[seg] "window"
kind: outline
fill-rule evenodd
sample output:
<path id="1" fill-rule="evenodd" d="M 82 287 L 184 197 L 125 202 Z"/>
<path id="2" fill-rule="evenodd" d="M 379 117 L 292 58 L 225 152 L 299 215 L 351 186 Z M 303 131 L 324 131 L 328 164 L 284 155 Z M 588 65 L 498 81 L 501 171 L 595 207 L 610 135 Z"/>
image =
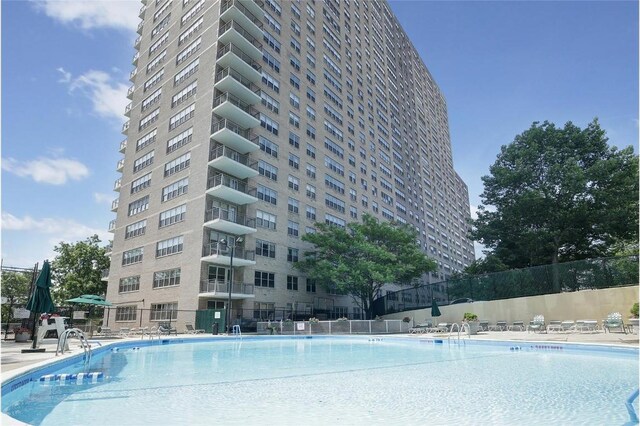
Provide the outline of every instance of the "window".
<path id="1" fill-rule="evenodd" d="M 280 63 L 275 57 L 265 50 L 263 50 L 263 62 L 264 62 L 272 68 L 275 72 L 279 73 L 280 71 Z"/>
<path id="2" fill-rule="evenodd" d="M 144 235 L 146 230 L 147 220 L 139 221 L 125 227 L 125 239 L 127 239 L 142 235 Z"/>
<path id="3" fill-rule="evenodd" d="M 263 29 L 263 38 L 264 42 L 272 48 L 275 52 L 280 53 L 281 49 L 281 45 L 280 42 L 267 31 Z"/>
<path id="4" fill-rule="evenodd" d="M 277 193 L 276 191 L 264 186 L 260 185 L 258 185 L 257 190 L 257 198 L 259 199 L 275 205 L 277 204 Z"/>
<path id="5" fill-rule="evenodd" d="M 311 206 L 306 206 L 306 215 L 307 219 L 314 221 L 316 220 L 316 208 Z"/>
<path id="6" fill-rule="evenodd" d="M 299 148 L 299 144 L 300 138 L 299 136 L 292 132 L 290 132 L 289 135 L 289 144 L 295 148 L 297 149 Z"/>
<path id="7" fill-rule="evenodd" d="M 189 128 L 178 135 L 170 139 L 167 143 L 167 154 L 168 154 L 191 142 L 193 133 L 193 128 Z"/>
<path id="8" fill-rule="evenodd" d="M 293 190 L 296 191 L 300 190 L 299 189 L 299 179 L 291 175 L 289 175 L 288 178 L 288 187 Z"/>
<path id="9" fill-rule="evenodd" d="M 141 102 L 141 111 L 143 112 L 145 111 L 156 104 L 160 99 L 161 98 L 162 88 L 160 88 L 151 94 Z"/>
<path id="10" fill-rule="evenodd" d="M 311 199 L 314 200 L 316 199 L 316 189 L 313 185 L 307 184 L 306 187 L 306 196 Z"/>
<path id="11" fill-rule="evenodd" d="M 187 153 L 165 164 L 164 171 L 164 178 L 172 175 L 189 167 L 190 163 L 190 152 Z"/>
<path id="12" fill-rule="evenodd" d="M 116 312 L 115 321 L 137 321 L 137 305 L 132 305 L 130 306 L 120 306 L 116 307 Z"/>
<path id="13" fill-rule="evenodd" d="M 341 176 L 344 176 L 344 167 L 338 162 L 334 160 L 330 157 L 325 155 L 325 159 L 324 163 L 327 168 Z"/>
<path id="14" fill-rule="evenodd" d="M 153 283 L 153 288 L 161 288 L 165 287 L 178 286 L 180 283 L 180 279 L 181 269 L 177 267 L 176 269 L 154 272 Z"/>
<path id="15" fill-rule="evenodd" d="M 300 120 L 299 116 L 298 116 L 292 112 L 289 112 L 289 124 L 293 125 L 294 127 L 299 128 L 300 126 Z"/>
<path id="16" fill-rule="evenodd" d="M 139 171 L 152 164 L 154 159 L 154 150 L 153 150 L 148 153 L 137 159 L 134 162 L 133 172 L 135 173 Z"/>
<path id="17" fill-rule="evenodd" d="M 261 113 L 260 114 L 260 120 L 261 126 L 267 130 L 275 135 L 278 135 L 278 130 L 279 126 L 278 123 L 267 116 Z"/>
<path id="18" fill-rule="evenodd" d="M 177 55 L 176 60 L 176 65 L 179 65 L 189 58 L 200 49 L 201 45 L 201 38 L 199 38 L 192 43 Z"/>
<path id="19" fill-rule="evenodd" d="M 309 178 L 314 179 L 316 178 L 316 167 L 308 163 L 306 165 L 306 174 Z"/>
<path id="20" fill-rule="evenodd" d="M 158 120 L 159 116 L 159 107 L 152 112 L 146 116 L 142 118 L 139 122 L 139 131 L 140 131 L 148 127 L 153 123 Z"/>
<path id="21" fill-rule="evenodd" d="M 177 319 L 178 305 L 177 301 L 172 303 L 152 304 L 151 305 L 150 320 L 153 321 L 173 320 Z"/>
<path id="22" fill-rule="evenodd" d="M 188 177 L 182 179 L 167 186 L 162 189 L 162 201 L 164 202 L 172 199 L 184 194 L 188 193 Z"/>
<path id="23" fill-rule="evenodd" d="M 258 168 L 259 174 L 268 178 L 274 181 L 277 181 L 278 168 L 262 160 L 258 160 Z"/>
<path id="24" fill-rule="evenodd" d="M 316 94 L 315 93 L 312 89 L 308 88 L 307 89 L 307 100 L 308 98 L 311 102 L 315 102 L 316 98 Z"/>
<path id="25" fill-rule="evenodd" d="M 315 121 L 316 117 L 316 114 L 315 109 L 309 106 L 306 107 L 306 112 L 307 116 L 310 120 Z"/>
<path id="26" fill-rule="evenodd" d="M 328 207 L 341 213 L 345 212 L 345 202 L 327 193 L 325 196 L 325 205 Z"/>
<path id="27" fill-rule="evenodd" d="M 316 129 L 312 126 L 308 124 L 307 125 L 306 133 L 311 139 L 315 139 L 316 137 Z"/>
<path id="28" fill-rule="evenodd" d="M 299 169 L 299 157 L 291 153 L 289 153 L 289 158 L 288 163 L 289 161 L 289 166 L 292 167 L 297 170 Z"/>
<path id="29" fill-rule="evenodd" d="M 155 142 L 157 133 L 157 129 L 154 129 L 154 130 L 150 132 L 141 138 L 137 140 L 136 147 L 136 152 L 140 151 L 140 150 L 149 145 Z"/>
<path id="30" fill-rule="evenodd" d="M 139 291 L 140 279 L 140 275 L 136 276 L 132 276 L 123 278 L 120 279 L 118 292 L 121 293 Z"/>
<path id="31" fill-rule="evenodd" d="M 142 262 L 143 258 L 143 247 L 139 247 L 134 249 L 123 252 L 122 259 L 122 266 L 124 266 L 136 263 Z"/>
<path id="32" fill-rule="evenodd" d="M 316 291 L 316 283 L 315 279 L 306 278 L 306 291 L 311 293 L 315 293 Z"/>
<path id="33" fill-rule="evenodd" d="M 179 105 L 186 100 L 195 94 L 197 90 L 197 81 L 194 81 L 175 95 L 172 98 L 172 102 L 171 106 L 172 108 Z"/>
<path id="34" fill-rule="evenodd" d="M 287 289 L 297 291 L 298 289 L 298 277 L 288 275 L 287 278 Z"/>
<path id="35" fill-rule="evenodd" d="M 255 254 L 259 256 L 269 257 L 271 258 L 275 258 L 276 246 L 275 244 L 264 240 L 256 239 L 256 245 Z"/>
<path id="36" fill-rule="evenodd" d="M 302 52 L 301 51 L 301 46 L 300 42 L 293 38 L 291 38 L 290 41 L 290 45 L 293 50 L 298 53 Z M 298 68 L 299 70 L 299 67 Z"/>
<path id="37" fill-rule="evenodd" d="M 159 71 L 151 77 L 144 83 L 143 90 L 146 94 L 146 91 L 153 87 L 162 80 L 164 73 L 164 69 L 162 69 Z"/>
<path id="38" fill-rule="evenodd" d="M 276 158 L 278 157 L 278 145 L 267 139 L 262 136 L 259 136 L 258 140 L 260 149 L 264 152 Z"/>
<path id="39" fill-rule="evenodd" d="M 263 287 L 274 288 L 275 281 L 274 277 L 274 273 L 268 272 L 258 271 L 254 271 L 254 285 L 257 287 Z"/>
<path id="40" fill-rule="evenodd" d="M 162 228 L 180 222 L 184 221 L 186 212 L 186 204 L 182 205 L 160 213 L 159 218 L 159 228 Z"/>
<path id="41" fill-rule="evenodd" d="M 288 223 L 287 232 L 288 236 L 297 237 L 299 236 L 299 224 L 296 222 L 289 220 Z"/>
<path id="42" fill-rule="evenodd" d="M 293 93 L 290 93 L 289 98 L 289 102 L 291 106 L 297 109 L 298 109 L 300 105 L 300 101 L 298 96 Z"/>
<path id="43" fill-rule="evenodd" d="M 299 90 L 300 88 L 300 79 L 296 76 L 294 74 L 290 74 L 290 83 L 294 88 Z"/>
<path id="44" fill-rule="evenodd" d="M 195 114 L 195 103 L 182 110 L 177 114 L 170 118 L 169 126 L 169 130 L 173 130 L 186 122 L 192 118 Z"/>
<path id="45" fill-rule="evenodd" d="M 149 173 L 131 182 L 131 188 L 130 193 L 133 194 L 143 190 L 151 185 L 151 173 Z"/>
<path id="46" fill-rule="evenodd" d="M 340 218 L 329 214 L 325 214 L 325 223 L 329 225 L 333 225 L 337 226 L 341 228 L 345 228 L 346 224 L 345 220 L 344 220 Z"/>
<path id="47" fill-rule="evenodd" d="M 180 71 L 174 76 L 174 86 L 177 86 L 189 78 L 189 77 L 197 72 L 199 64 L 199 58 L 197 58 L 184 68 Z"/>
<path id="48" fill-rule="evenodd" d="M 288 199 L 288 211 L 291 213 L 299 214 L 299 202 L 297 199 L 290 197 Z"/>
<path id="49" fill-rule="evenodd" d="M 279 93 L 279 81 L 275 78 L 266 72 L 266 71 L 262 70 L 262 82 L 268 87 L 273 90 L 277 93 Z"/>
<path id="50" fill-rule="evenodd" d="M 310 144 L 307 144 L 307 147 L 306 152 L 309 157 L 314 158 L 316 157 L 316 151 L 314 146 Z"/>
<path id="51" fill-rule="evenodd" d="M 141 198 L 130 203 L 128 207 L 128 216 L 131 216 L 141 212 L 149 208 L 149 196 L 144 196 L 146 197 Z"/>
<path id="52" fill-rule="evenodd" d="M 276 223 L 277 219 L 276 215 L 271 214 L 264 211 L 256 210 L 256 226 L 258 227 L 275 230 L 276 228 Z"/>
<path id="53" fill-rule="evenodd" d="M 193 36 L 203 27 L 204 19 L 205 18 L 201 17 L 192 25 L 179 36 L 178 41 L 178 46 L 180 46 L 189 40 Z"/>
<path id="54" fill-rule="evenodd" d="M 297 262 L 299 259 L 299 249 L 290 247 L 288 247 L 287 261 L 290 262 Z"/>
<path id="55" fill-rule="evenodd" d="M 265 106 L 270 110 L 277 114 L 279 113 L 279 102 L 277 101 L 266 93 L 265 91 L 261 91 L 261 103 Z"/>
<path id="56" fill-rule="evenodd" d="M 158 242 L 156 246 L 156 257 L 162 257 L 174 254 L 181 253 L 183 249 L 183 236 L 178 236 L 180 237 L 176 237 Z"/>
<path id="57" fill-rule="evenodd" d="M 345 188 L 344 183 L 338 180 L 327 174 L 325 174 L 325 185 L 328 187 L 341 194 L 344 194 L 345 190 Z"/>

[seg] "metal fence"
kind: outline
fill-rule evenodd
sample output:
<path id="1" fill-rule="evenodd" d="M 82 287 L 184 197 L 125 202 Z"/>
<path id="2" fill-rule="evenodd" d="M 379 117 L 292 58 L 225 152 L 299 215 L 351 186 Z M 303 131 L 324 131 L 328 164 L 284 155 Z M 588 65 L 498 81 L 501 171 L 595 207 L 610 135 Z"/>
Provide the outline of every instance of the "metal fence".
<path id="1" fill-rule="evenodd" d="M 299 335 L 324 334 L 326 335 L 347 334 L 381 334 L 408 333 L 409 327 L 409 323 L 401 320 L 337 320 L 333 321 L 291 321 L 257 322 L 257 334 Z"/>
<path id="2" fill-rule="evenodd" d="M 550 265 L 544 265 L 456 279 L 406 289 L 391 293 L 375 300 L 373 306 L 373 315 L 381 315 L 418 309 L 430 308 L 433 297 L 440 306 L 468 299 L 476 301 L 487 301 L 593 289 L 599 289 L 635 285 L 639 284 L 638 256 L 626 256 L 624 257 L 589 259 Z"/>

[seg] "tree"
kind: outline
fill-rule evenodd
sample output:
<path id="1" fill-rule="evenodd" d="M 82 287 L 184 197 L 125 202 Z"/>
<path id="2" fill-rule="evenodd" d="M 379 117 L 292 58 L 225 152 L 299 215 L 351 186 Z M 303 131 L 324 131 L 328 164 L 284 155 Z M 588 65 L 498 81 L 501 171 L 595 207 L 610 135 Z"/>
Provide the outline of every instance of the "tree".
<path id="1" fill-rule="evenodd" d="M 32 271 L 19 272 L 15 271 L 7 271 L 3 270 L 1 276 L 2 276 L 1 285 L 1 291 L 2 297 L 6 299 L 6 302 L 2 304 L 2 309 L 1 314 L 3 323 L 8 323 L 13 317 L 13 307 L 19 305 L 24 305 L 28 302 L 30 286 L 32 279 Z"/>
<path id="2" fill-rule="evenodd" d="M 435 262 L 427 258 L 416 243 L 417 234 L 415 230 L 409 226 L 386 222 L 378 222 L 374 217 L 364 214 L 362 223 L 356 222 L 348 224 L 346 229 L 322 223 L 316 223 L 317 232 L 304 235 L 303 240 L 314 244 L 316 250 L 305 253 L 305 258 L 293 265 L 298 269 L 327 289 L 334 289 L 341 293 L 350 295 L 356 304 L 362 308 L 370 319 L 373 300 L 385 284 L 390 283 L 409 285 L 412 280 L 431 270 L 435 270 Z"/>
<path id="3" fill-rule="evenodd" d="M 596 119 L 585 128 L 581 129 L 569 122 L 562 128 L 556 128 L 554 124 L 545 121 L 541 126 L 536 122 L 526 131 L 516 137 L 512 143 L 502 147 L 496 161 L 490 168 L 490 175 L 482 177 L 484 190 L 477 220 L 473 221 L 472 238 L 482 243 L 503 263 L 511 269 L 607 255 L 619 241 L 634 241 L 638 239 L 638 158 L 631 147 L 620 150 L 607 144 L 608 140 Z M 556 284 L 553 290 L 560 291 Z"/>
<path id="4" fill-rule="evenodd" d="M 101 280 L 102 270 L 109 268 L 110 260 L 105 254 L 108 248 L 100 246 L 101 241 L 96 234 L 82 241 L 74 243 L 60 242 L 54 249 L 58 254 L 52 262 L 52 278 L 55 284 L 52 294 L 57 303 L 62 303 L 66 300 L 85 294 L 105 295 L 107 283 Z"/>

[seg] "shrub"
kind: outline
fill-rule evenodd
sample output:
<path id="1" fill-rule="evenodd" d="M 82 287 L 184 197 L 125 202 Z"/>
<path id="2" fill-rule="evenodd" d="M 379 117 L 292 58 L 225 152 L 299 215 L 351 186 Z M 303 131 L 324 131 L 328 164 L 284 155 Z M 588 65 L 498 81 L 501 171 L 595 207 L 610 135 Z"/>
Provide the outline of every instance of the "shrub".
<path id="1" fill-rule="evenodd" d="M 402 320 L 403 322 L 408 323 L 411 321 L 410 317 L 404 317 Z"/>
<path id="2" fill-rule="evenodd" d="M 632 307 L 630 312 L 631 312 L 633 318 L 638 318 L 639 316 L 639 304 L 637 301 Z"/>
<path id="3" fill-rule="evenodd" d="M 477 321 L 478 319 L 477 315 L 473 313 L 470 313 L 466 312 L 463 317 L 463 321 L 469 322 L 472 321 Z"/>

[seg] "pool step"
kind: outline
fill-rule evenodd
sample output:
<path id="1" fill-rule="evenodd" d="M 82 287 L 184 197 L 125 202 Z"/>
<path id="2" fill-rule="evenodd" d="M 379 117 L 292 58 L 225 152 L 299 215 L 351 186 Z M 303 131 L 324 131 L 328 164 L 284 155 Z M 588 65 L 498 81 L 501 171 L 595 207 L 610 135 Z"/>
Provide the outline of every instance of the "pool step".
<path id="1" fill-rule="evenodd" d="M 39 380 L 42 384 L 51 384 L 55 383 L 64 384 L 77 384 L 96 383 L 104 379 L 104 372 L 91 372 L 89 373 L 67 374 L 52 374 L 41 376 Z"/>

